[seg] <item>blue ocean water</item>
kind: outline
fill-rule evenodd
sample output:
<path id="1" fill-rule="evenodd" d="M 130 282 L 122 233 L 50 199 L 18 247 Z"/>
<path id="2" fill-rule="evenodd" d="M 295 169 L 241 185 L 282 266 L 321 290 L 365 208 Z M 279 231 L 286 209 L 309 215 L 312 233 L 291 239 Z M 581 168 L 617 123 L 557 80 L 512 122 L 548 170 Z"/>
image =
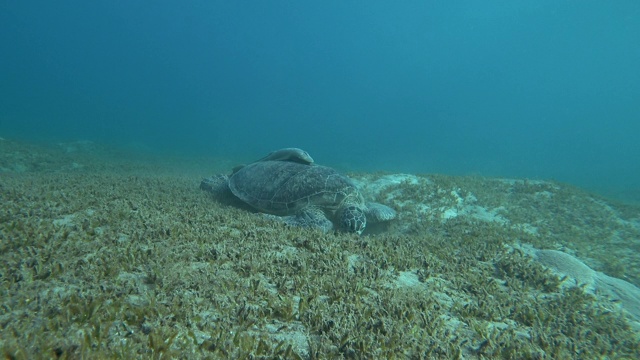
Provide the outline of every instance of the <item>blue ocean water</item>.
<path id="1" fill-rule="evenodd" d="M 85 140 L 148 148 L 159 153 L 257 158 L 276 148 L 295 146 L 308 150 L 318 162 L 352 170 L 461 174 L 556 179 L 624 198 L 640 197 L 640 2 L 635 0 L 601 1 L 528 0 L 478 1 L 268 1 L 7 1 L 0 2 L 0 137 L 52 141 Z"/>

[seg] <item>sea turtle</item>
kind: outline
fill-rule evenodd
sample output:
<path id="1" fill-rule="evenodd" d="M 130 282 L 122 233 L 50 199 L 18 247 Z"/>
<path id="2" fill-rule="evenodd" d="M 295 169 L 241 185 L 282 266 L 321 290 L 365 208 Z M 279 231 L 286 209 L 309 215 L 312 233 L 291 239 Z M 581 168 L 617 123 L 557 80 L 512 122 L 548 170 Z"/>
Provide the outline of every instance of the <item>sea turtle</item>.
<path id="1" fill-rule="evenodd" d="M 229 176 L 216 176 L 203 180 L 201 188 L 217 193 L 230 191 L 237 198 L 259 211 L 268 214 L 279 216 L 288 224 L 300 226 L 315 227 L 328 231 L 336 227 L 341 230 L 361 234 L 369 221 L 372 223 L 391 220 L 396 217 L 396 212 L 387 206 L 376 203 L 366 203 L 352 180 L 329 167 L 316 165 L 300 160 L 301 154 L 290 149 L 275 152 L 265 158 L 237 169 Z"/>

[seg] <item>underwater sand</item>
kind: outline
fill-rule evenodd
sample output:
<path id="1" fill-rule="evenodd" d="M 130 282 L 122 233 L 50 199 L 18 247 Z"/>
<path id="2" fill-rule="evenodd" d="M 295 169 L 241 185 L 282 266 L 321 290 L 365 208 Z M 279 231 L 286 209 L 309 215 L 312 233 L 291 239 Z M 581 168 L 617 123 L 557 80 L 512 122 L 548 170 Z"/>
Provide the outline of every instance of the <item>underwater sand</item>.
<path id="1" fill-rule="evenodd" d="M 169 159 L 117 151 L 88 142 L 48 145 L 25 144 L 0 139 L 0 351 L 9 359 L 51 358 L 284 358 L 289 359 L 356 358 L 640 358 L 640 207 L 621 204 L 565 184 L 534 180 L 399 174 L 351 174 L 368 197 L 396 208 L 400 218 L 361 237 L 288 227 L 220 201 L 199 189 L 201 178 L 229 170 L 235 163 L 227 159 Z"/>

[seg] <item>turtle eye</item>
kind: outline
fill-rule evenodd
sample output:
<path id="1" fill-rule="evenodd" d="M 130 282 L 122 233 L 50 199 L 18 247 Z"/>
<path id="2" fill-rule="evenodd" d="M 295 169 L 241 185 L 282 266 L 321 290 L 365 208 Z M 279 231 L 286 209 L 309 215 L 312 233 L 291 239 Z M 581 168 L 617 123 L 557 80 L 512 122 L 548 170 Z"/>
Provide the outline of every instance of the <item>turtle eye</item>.
<path id="1" fill-rule="evenodd" d="M 355 206 L 349 206 L 344 209 L 341 220 L 343 229 L 349 232 L 354 232 L 360 234 L 362 233 L 366 226 L 366 218 L 365 214 L 363 210 Z"/>

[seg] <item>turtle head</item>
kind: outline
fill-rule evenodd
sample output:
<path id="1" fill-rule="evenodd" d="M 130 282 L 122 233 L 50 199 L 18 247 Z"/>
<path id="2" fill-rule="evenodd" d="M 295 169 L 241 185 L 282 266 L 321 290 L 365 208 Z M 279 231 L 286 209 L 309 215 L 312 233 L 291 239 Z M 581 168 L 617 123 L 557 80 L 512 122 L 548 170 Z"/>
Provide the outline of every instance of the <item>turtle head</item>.
<path id="1" fill-rule="evenodd" d="M 352 205 L 347 205 L 343 210 L 340 217 L 340 222 L 342 229 L 348 232 L 354 232 L 360 235 L 366 227 L 366 218 L 365 211 L 359 207 Z"/>

